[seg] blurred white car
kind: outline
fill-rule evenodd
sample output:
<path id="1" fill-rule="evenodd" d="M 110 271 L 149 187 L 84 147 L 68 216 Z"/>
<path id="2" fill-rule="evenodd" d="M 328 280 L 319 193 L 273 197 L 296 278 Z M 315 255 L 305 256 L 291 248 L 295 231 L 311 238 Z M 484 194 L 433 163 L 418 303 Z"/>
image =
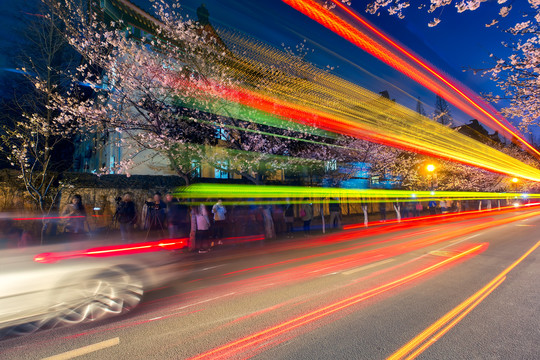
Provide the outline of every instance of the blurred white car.
<path id="1" fill-rule="evenodd" d="M 121 314 L 137 306 L 145 291 L 159 287 L 174 279 L 182 276 L 181 255 L 175 251 L 184 247 L 188 239 L 174 239 L 122 245 L 107 245 L 102 241 L 86 241 L 53 245 L 0 250 L 0 328 L 0 332 L 14 334 L 30 332 L 46 325 L 71 324 L 101 319 L 109 316 Z"/>

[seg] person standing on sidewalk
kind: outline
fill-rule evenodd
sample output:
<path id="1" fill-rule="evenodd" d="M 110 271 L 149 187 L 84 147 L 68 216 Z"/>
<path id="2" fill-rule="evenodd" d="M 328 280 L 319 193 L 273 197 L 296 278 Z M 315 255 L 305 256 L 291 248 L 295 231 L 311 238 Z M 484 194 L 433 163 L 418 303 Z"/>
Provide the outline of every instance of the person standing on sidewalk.
<path id="1" fill-rule="evenodd" d="M 115 215 L 115 217 L 119 224 L 122 243 L 128 243 L 133 242 L 132 236 L 133 228 L 137 221 L 137 214 L 134 202 L 132 200 L 130 192 L 123 195 L 122 201 L 118 205 Z"/>
<path id="2" fill-rule="evenodd" d="M 290 203 L 288 199 L 287 200 L 287 204 L 285 208 L 284 213 L 286 228 L 286 234 L 287 238 L 292 238 L 293 236 L 294 213 L 294 205 Z"/>
<path id="3" fill-rule="evenodd" d="M 429 212 L 430 210 L 430 215 L 434 215 L 436 214 L 436 210 L 437 204 L 435 200 L 433 199 L 431 199 L 428 204 Z"/>
<path id="4" fill-rule="evenodd" d="M 87 223 L 87 214 L 84 206 L 82 203 L 82 198 L 80 194 L 75 194 L 71 199 L 70 203 L 65 206 L 61 214 L 61 216 L 66 218 L 67 221 L 65 227 L 64 231 L 70 234 L 71 239 L 77 239 L 80 235 L 85 233 L 85 223 Z"/>
<path id="5" fill-rule="evenodd" d="M 272 206 L 269 204 L 262 206 L 262 210 L 261 208 L 263 219 L 264 227 L 265 239 L 272 239 L 276 237 L 275 227 L 274 224 L 272 214 L 272 210 L 271 212 Z"/>
<path id="6" fill-rule="evenodd" d="M 167 223 L 169 235 L 169 237 L 173 239 L 178 238 L 183 238 L 188 236 L 190 229 L 189 214 L 189 210 L 188 206 L 184 204 L 180 204 L 177 199 L 174 198 L 172 194 L 168 193 L 166 196 Z"/>
<path id="7" fill-rule="evenodd" d="M 379 203 L 380 221 L 385 222 L 386 220 L 386 202 L 384 201 L 382 201 L 380 202 Z"/>
<path id="8" fill-rule="evenodd" d="M 335 229 L 341 229 L 341 207 L 339 202 L 339 198 L 332 198 L 329 205 L 330 219 L 330 225 Z"/>
<path id="9" fill-rule="evenodd" d="M 308 198 L 304 198 L 304 202 L 301 206 L 301 211 L 300 215 L 304 223 L 304 234 L 305 236 L 310 235 L 310 225 L 313 218 L 313 207 L 312 203 L 308 203 L 309 199 Z"/>
<path id="10" fill-rule="evenodd" d="M 192 209 L 192 214 L 195 218 L 196 229 L 195 240 L 196 238 L 195 247 L 199 253 L 206 253 L 209 249 L 208 242 L 210 227 L 210 222 L 207 210 L 205 204 L 201 204 L 198 206 L 194 206 Z"/>
<path id="11" fill-rule="evenodd" d="M 226 209 L 223 205 L 220 198 L 217 203 L 212 207 L 212 213 L 214 217 L 214 237 L 218 240 L 218 244 L 221 245 L 224 234 L 224 230 L 226 217 L 226 213 L 227 213 Z"/>

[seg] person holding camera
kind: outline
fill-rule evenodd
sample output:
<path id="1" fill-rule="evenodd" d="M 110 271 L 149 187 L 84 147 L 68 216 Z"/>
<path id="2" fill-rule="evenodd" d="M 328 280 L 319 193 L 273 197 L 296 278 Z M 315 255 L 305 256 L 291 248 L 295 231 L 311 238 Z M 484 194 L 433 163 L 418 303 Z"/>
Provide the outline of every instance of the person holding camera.
<path id="1" fill-rule="evenodd" d="M 149 226 L 149 230 L 159 230 L 163 231 L 164 229 L 166 218 L 166 212 L 167 206 L 161 197 L 161 192 L 156 192 L 153 198 L 153 202 L 147 204 L 148 206 Z"/>
<path id="2" fill-rule="evenodd" d="M 134 202 L 132 200 L 130 193 L 125 193 L 122 198 L 117 198 L 117 207 L 115 215 L 115 219 L 118 221 L 120 229 L 121 239 L 123 243 L 127 243 L 131 242 L 132 238 L 132 232 L 137 219 L 137 214 Z"/>

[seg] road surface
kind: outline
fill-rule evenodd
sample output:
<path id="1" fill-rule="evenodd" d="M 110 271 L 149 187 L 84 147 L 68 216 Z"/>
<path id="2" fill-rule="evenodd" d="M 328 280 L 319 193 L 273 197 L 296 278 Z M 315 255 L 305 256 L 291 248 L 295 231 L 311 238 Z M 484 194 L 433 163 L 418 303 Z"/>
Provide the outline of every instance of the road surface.
<path id="1" fill-rule="evenodd" d="M 191 254 L 184 265 L 192 271 L 187 278 L 178 279 L 170 286 L 147 294 L 141 305 L 129 314 L 95 323 L 39 331 L 33 334 L 0 340 L 0 359 L 193 359 L 379 359 L 540 359 L 540 248 L 540 208 L 501 212 L 497 211 L 419 221 L 407 221 L 271 242 L 264 244 L 257 242 L 219 249 L 206 254 Z"/>

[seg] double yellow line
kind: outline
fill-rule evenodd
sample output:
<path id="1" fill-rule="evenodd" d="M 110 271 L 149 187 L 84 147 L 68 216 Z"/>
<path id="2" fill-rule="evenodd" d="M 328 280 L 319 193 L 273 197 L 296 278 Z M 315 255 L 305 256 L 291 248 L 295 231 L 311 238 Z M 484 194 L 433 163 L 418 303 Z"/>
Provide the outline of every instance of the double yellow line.
<path id="1" fill-rule="evenodd" d="M 407 359 L 414 359 L 445 334 L 458 323 L 480 303 L 506 279 L 506 275 L 522 261 L 536 249 L 540 246 L 540 240 L 523 255 L 498 275 L 480 290 L 445 315 L 418 335 L 413 339 L 387 358 L 388 360 Z"/>

